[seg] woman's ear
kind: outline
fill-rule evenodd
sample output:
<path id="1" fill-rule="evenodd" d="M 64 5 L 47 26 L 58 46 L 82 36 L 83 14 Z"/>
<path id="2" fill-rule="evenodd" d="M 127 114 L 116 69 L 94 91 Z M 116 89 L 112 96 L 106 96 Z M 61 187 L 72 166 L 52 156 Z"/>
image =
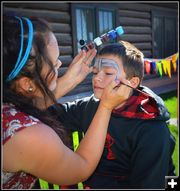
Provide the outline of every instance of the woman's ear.
<path id="1" fill-rule="evenodd" d="M 131 86 L 134 88 L 137 88 L 139 85 L 140 81 L 139 77 L 132 77 L 129 81 Z"/>
<path id="2" fill-rule="evenodd" d="M 22 77 L 16 81 L 16 91 L 23 93 L 29 93 L 33 92 L 34 87 L 32 81 L 27 77 Z"/>

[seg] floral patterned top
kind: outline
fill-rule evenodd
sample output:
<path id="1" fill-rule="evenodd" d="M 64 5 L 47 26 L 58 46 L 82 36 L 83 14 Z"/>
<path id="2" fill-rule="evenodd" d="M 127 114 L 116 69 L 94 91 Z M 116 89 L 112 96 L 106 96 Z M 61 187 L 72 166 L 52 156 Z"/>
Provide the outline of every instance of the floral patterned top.
<path id="1" fill-rule="evenodd" d="M 14 105 L 5 103 L 7 104 L 3 104 L 3 117 L 2 115 L 3 121 L 3 145 L 12 137 L 17 133 L 23 129 L 27 127 L 31 126 L 40 122 L 39 120 L 16 109 Z M 31 189 L 34 185 L 37 179 L 37 178 L 31 175 L 24 172 L 14 172 L 16 173 L 8 172 L 4 172 L 3 170 L 3 189 Z"/>

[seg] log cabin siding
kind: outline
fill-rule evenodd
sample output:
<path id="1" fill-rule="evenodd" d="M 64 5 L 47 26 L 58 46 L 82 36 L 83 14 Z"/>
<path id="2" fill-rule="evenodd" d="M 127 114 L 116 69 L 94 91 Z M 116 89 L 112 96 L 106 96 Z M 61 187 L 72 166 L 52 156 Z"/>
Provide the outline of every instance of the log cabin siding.
<path id="1" fill-rule="evenodd" d="M 60 74 L 63 75 L 67 69 L 73 58 L 74 52 L 73 42 L 73 38 L 76 38 L 74 32 L 73 28 L 74 24 L 74 18 L 72 18 L 72 4 L 74 3 L 48 2 L 37 3 L 33 2 L 29 3 L 30 2 L 11 3 L 7 2 L 3 4 L 3 11 L 12 11 L 23 16 L 31 16 L 40 17 L 45 19 L 49 22 L 56 37 L 60 48 L 61 60 L 63 64 L 60 70 Z M 151 3 L 152 4 L 144 3 L 123 3 L 119 2 L 120 3 L 85 3 L 83 4 L 90 7 L 99 8 L 110 8 L 116 12 L 116 26 L 122 25 L 125 33 L 121 38 L 123 40 L 129 41 L 142 51 L 147 58 L 153 57 L 152 46 L 152 10 L 159 10 L 173 12 L 177 13 L 177 9 L 173 7 L 173 9 L 167 6 L 165 7 Z M 83 83 L 82 83 L 67 95 L 71 95 L 92 90 L 91 85 L 91 79 L 92 75 L 90 74 Z M 76 5 L 80 5 L 77 2 Z"/>
<path id="2" fill-rule="evenodd" d="M 136 46 L 144 53 L 145 57 L 152 57 L 152 31 L 151 14 L 151 10 L 150 6 L 144 5 L 142 3 L 139 9 L 139 4 L 132 4 L 134 5 L 127 3 L 129 4 L 119 4 L 118 9 L 118 14 L 117 22 L 121 25 L 123 26 L 125 32 L 124 35 L 122 35 L 121 39 L 130 42 Z"/>
<path id="3" fill-rule="evenodd" d="M 40 17 L 48 21 L 50 24 L 59 44 L 61 53 L 61 57 L 63 64 L 62 68 L 63 67 L 65 67 L 71 63 L 72 59 L 72 51 L 73 53 L 72 44 L 72 36 L 71 25 L 70 4 L 68 3 L 4 3 L 4 11 L 9 12 L 14 12 L 15 14 L 24 16 L 29 17 L 33 16 L 38 17 Z"/>

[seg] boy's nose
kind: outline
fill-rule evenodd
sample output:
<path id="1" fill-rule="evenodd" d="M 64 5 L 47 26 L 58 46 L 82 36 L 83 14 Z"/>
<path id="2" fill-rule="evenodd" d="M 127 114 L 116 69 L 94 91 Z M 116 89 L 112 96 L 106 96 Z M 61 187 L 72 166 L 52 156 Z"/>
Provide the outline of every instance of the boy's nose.
<path id="1" fill-rule="evenodd" d="M 102 82 L 102 79 L 101 78 L 97 78 L 94 80 L 101 82 Z"/>
<path id="2" fill-rule="evenodd" d="M 97 81 L 102 82 L 103 80 L 103 74 L 101 72 L 97 72 L 99 73 L 93 78 Z"/>

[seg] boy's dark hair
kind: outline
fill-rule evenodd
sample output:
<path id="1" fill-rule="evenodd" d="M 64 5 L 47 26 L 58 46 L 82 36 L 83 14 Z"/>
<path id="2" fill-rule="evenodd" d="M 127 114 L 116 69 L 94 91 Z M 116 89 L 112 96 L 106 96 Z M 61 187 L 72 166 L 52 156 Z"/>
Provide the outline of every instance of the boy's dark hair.
<path id="1" fill-rule="evenodd" d="M 139 50 L 133 45 L 128 42 L 124 41 L 119 41 L 119 43 L 115 43 L 108 45 L 105 46 L 99 51 L 98 55 L 102 55 L 109 54 L 116 56 L 117 56 L 122 59 L 123 63 L 123 67 L 126 74 L 127 79 L 131 79 L 133 77 L 139 77 L 141 83 L 144 75 L 144 59 L 143 61 L 144 56 L 142 52 Z"/>

